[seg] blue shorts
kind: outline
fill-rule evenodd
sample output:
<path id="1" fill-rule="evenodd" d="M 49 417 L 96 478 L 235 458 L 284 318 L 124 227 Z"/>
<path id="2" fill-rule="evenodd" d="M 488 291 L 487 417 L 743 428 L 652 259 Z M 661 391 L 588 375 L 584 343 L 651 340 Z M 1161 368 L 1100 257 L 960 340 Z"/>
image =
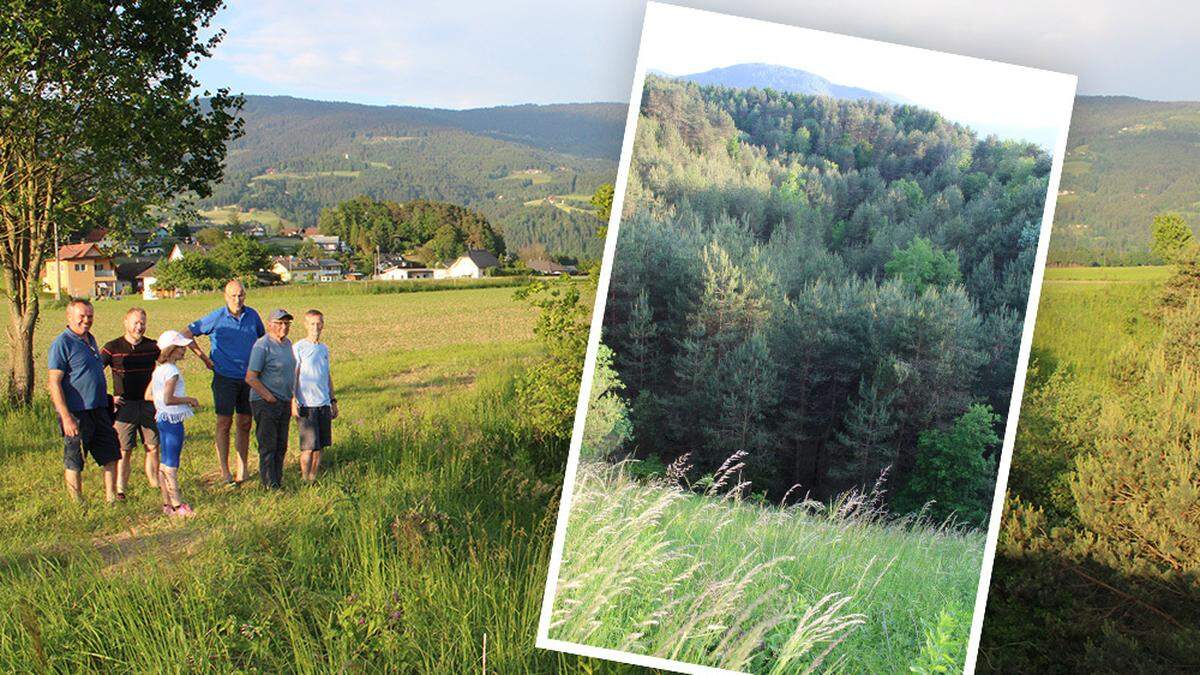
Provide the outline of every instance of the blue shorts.
<path id="1" fill-rule="evenodd" d="M 160 465 L 177 470 L 180 464 L 180 457 L 185 438 L 183 422 L 171 422 L 167 420 L 160 419 L 156 421 L 160 440 Z"/>

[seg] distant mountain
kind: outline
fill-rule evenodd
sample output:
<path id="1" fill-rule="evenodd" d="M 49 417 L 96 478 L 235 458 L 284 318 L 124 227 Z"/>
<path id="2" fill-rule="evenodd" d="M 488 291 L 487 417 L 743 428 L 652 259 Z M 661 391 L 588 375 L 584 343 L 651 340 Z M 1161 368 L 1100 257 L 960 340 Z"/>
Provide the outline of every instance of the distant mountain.
<path id="1" fill-rule="evenodd" d="M 815 74 L 799 69 L 763 63 L 745 63 L 688 75 L 669 76 L 703 85 L 717 85 L 735 88 L 770 88 L 784 92 L 831 97 L 839 99 L 901 103 L 898 98 L 865 89 L 837 84 Z"/>
<path id="2" fill-rule="evenodd" d="M 229 145 L 224 181 L 198 206 L 208 209 L 233 205 L 272 212 L 298 225 L 315 226 L 321 209 L 360 195 L 396 201 L 423 199 L 449 202 L 481 211 L 502 232 L 511 251 L 540 243 L 552 254 L 599 257 L 601 243 L 593 236 L 596 225 L 586 200 L 599 184 L 614 181 L 627 107 L 618 103 L 595 103 L 509 106 L 461 111 L 397 106 L 374 106 L 273 96 L 248 96 L 244 108 L 245 134 Z"/>
<path id="3" fill-rule="evenodd" d="M 1183 215 L 1194 229 L 1200 222 L 1200 108 L 1200 102 L 1156 102 L 1127 97 L 1103 96 L 1081 96 L 1076 99 L 1057 204 L 1049 262 L 1063 264 L 1125 264 L 1151 262 L 1149 226 L 1155 214 L 1171 211 Z"/>

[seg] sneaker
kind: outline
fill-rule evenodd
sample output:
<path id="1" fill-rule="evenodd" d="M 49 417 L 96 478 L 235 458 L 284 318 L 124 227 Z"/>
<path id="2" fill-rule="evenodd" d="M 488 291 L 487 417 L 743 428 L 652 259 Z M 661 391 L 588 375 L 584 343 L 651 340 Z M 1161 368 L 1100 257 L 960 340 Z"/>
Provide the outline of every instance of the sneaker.
<path id="1" fill-rule="evenodd" d="M 181 503 L 180 505 L 174 508 L 174 515 L 185 517 L 190 517 L 194 515 L 194 512 L 190 506 L 186 503 Z"/>

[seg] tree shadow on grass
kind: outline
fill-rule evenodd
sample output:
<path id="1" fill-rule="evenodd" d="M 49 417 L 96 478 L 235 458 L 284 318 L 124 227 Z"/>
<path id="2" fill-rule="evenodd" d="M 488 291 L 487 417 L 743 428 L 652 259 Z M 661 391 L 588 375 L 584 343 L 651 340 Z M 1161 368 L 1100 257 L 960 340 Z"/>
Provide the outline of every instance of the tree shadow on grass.
<path id="1" fill-rule="evenodd" d="M 998 553 L 994 565 L 977 666 L 978 672 L 999 673 L 1042 672 L 1100 672 L 1147 673 L 1200 671 L 1200 578 L 1183 573 L 1169 578 L 1125 573 L 1093 561 L 1080 561 L 1052 553 L 1027 554 L 1017 558 Z"/>

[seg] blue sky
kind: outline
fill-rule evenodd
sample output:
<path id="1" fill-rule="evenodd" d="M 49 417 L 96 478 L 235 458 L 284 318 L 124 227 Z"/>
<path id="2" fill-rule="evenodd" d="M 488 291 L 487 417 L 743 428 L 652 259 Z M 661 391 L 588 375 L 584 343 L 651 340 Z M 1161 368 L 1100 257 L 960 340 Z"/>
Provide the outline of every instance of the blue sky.
<path id="1" fill-rule="evenodd" d="M 216 21 L 229 35 L 197 73 L 204 87 L 226 86 L 247 94 L 284 94 L 313 99 L 458 108 L 509 104 L 628 99 L 644 9 L 644 0 L 601 0 L 428 3 L 363 0 L 312 2 L 306 0 L 231 0 Z M 1200 22 L 1200 3 L 1024 0 L 970 4 L 947 0 L 912 0 L 902 3 L 868 0 L 778 2 L 771 0 L 679 0 L 677 4 L 1075 74 L 1080 94 L 1123 94 L 1161 100 L 1200 100 L 1200 69 L 1191 67 L 1200 57 L 1200 43 L 1190 35 Z"/>

